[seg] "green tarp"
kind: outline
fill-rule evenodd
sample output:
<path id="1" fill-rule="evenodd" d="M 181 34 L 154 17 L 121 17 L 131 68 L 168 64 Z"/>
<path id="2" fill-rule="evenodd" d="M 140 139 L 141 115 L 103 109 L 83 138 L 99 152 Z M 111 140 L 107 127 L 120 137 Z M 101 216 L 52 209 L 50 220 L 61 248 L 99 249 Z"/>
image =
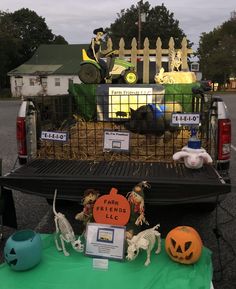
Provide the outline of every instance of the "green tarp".
<path id="1" fill-rule="evenodd" d="M 0 265 L 0 289 L 74 289 L 93 289 L 97 288 L 106 289 L 193 289 L 209 289 L 212 277 L 212 272 L 211 253 L 207 248 L 203 248 L 203 252 L 199 261 L 193 265 L 183 265 L 172 261 L 167 255 L 164 248 L 164 240 L 162 243 L 162 249 L 161 253 L 157 255 L 153 252 L 150 265 L 145 268 L 144 263 L 146 258 L 146 254 L 143 250 L 135 261 L 130 262 L 124 261 L 125 262 L 109 261 L 109 269 L 105 271 L 92 268 L 92 258 L 84 256 L 83 253 L 76 253 L 69 244 L 67 246 L 71 256 L 65 257 L 62 252 L 57 252 L 52 235 L 42 235 L 44 245 L 42 261 L 38 266 L 28 271 L 22 272 L 15 272 L 6 264 Z"/>
<path id="2" fill-rule="evenodd" d="M 76 84 L 70 83 L 69 86 L 69 93 L 73 95 L 75 103 L 77 108 L 77 112 L 84 120 L 88 121 L 93 120 L 96 115 L 96 89 L 97 85 L 95 84 Z"/>
<path id="3" fill-rule="evenodd" d="M 185 112 L 192 112 L 192 96 L 193 98 L 192 92 L 192 88 L 194 87 L 198 87 L 201 85 L 198 83 L 192 83 L 190 84 L 166 84 L 164 85 L 165 89 L 165 101 L 174 101 L 178 102 L 182 105 L 184 113 Z"/>

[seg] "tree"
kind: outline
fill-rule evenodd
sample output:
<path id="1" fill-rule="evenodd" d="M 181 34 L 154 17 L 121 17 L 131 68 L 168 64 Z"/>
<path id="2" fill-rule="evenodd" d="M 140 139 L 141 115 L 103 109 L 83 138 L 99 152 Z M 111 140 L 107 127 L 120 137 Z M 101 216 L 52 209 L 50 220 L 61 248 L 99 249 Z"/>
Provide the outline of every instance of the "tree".
<path id="1" fill-rule="evenodd" d="M 21 56 L 19 51 L 20 49 L 20 40 L 14 37 L 12 33 L 9 33 L 12 27 L 12 23 L 10 18 L 8 14 L 5 13 L 0 11 L 0 24 L 1 22 L 0 29 L 0 88 L 6 86 L 7 82 L 7 72 L 15 67 L 19 63 L 18 60 Z"/>
<path id="2" fill-rule="evenodd" d="M 199 44 L 199 48 L 197 53 L 200 61 L 200 65 L 204 78 L 210 79 L 214 82 L 217 82 L 221 84 L 225 84 L 228 80 L 231 75 L 235 75 L 236 67 L 236 20 L 233 19 L 223 23 L 221 26 L 216 28 L 212 31 L 208 33 L 202 33 Z"/>
<path id="3" fill-rule="evenodd" d="M 22 40 L 22 46 L 21 53 L 25 59 L 21 60 L 24 61 L 31 57 L 40 44 L 47 44 L 54 43 L 55 39 L 57 41 L 59 36 L 54 35 L 47 25 L 44 18 L 37 15 L 36 12 L 32 11 L 27 8 L 24 8 L 14 12 L 10 15 L 12 22 L 14 26 L 13 28 L 16 33 L 16 37 Z M 60 43 L 65 42 L 62 44 L 67 44 L 64 38 L 60 35 Z"/>
<path id="4" fill-rule="evenodd" d="M 6 78 L 7 72 L 19 65 L 23 63 L 31 57 L 40 44 L 67 44 L 66 40 L 60 35 L 54 35 L 47 25 L 44 18 L 37 15 L 36 12 L 30 10 L 26 8 L 23 8 L 19 10 L 12 13 L 4 12 L 0 11 L 0 82 L 2 86 L 6 86 Z"/>
<path id="5" fill-rule="evenodd" d="M 146 21 L 141 23 L 141 37 L 140 42 L 143 43 L 145 37 L 149 37 L 150 47 L 155 47 L 157 38 L 160 37 L 162 41 L 163 47 L 167 47 L 170 37 L 173 37 L 175 42 L 176 46 L 180 46 L 183 37 L 186 36 L 183 31 L 179 26 L 179 21 L 174 19 L 174 14 L 169 12 L 167 8 L 163 4 L 152 8 L 147 0 L 144 4 L 142 0 L 135 5 L 132 5 L 129 9 L 125 9 L 121 10 L 121 12 L 117 14 L 118 18 L 110 26 L 110 28 L 106 28 L 107 33 L 112 39 L 113 44 L 116 49 L 119 43 L 120 38 L 123 37 L 126 43 L 130 44 L 134 36 L 138 41 L 138 32 L 139 28 L 138 24 L 139 18 L 140 13 L 145 13 L 146 17 Z"/>
<path id="6" fill-rule="evenodd" d="M 63 36 L 59 35 L 54 35 L 54 37 L 52 43 L 53 44 L 68 44 L 66 40 L 65 40 Z"/>

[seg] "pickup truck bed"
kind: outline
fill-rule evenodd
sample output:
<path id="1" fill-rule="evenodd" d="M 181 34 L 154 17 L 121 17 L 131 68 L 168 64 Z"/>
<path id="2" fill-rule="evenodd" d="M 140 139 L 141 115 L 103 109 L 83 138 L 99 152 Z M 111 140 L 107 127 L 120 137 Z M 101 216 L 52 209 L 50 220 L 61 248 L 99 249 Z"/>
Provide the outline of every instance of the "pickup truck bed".
<path id="1" fill-rule="evenodd" d="M 134 185 L 144 180 L 150 183 L 151 189 L 146 192 L 145 199 L 146 203 L 158 205 L 201 202 L 206 201 L 210 198 L 216 201 L 219 195 L 229 193 L 230 191 L 230 185 L 225 183 L 212 165 L 204 165 L 201 169 L 193 170 L 187 168 L 181 163 L 176 164 L 161 162 L 160 163 L 152 162 L 99 161 L 77 160 L 60 160 L 36 159 L 0 178 L 0 185 L 13 189 L 20 190 L 27 193 L 42 196 L 52 200 L 54 189 L 57 188 L 59 192 L 58 198 L 63 199 L 80 201 L 83 195 L 84 190 L 90 188 L 95 188 L 99 189 L 101 193 L 108 193 L 112 187 L 116 187 L 120 193 L 125 195 L 132 189 Z"/>

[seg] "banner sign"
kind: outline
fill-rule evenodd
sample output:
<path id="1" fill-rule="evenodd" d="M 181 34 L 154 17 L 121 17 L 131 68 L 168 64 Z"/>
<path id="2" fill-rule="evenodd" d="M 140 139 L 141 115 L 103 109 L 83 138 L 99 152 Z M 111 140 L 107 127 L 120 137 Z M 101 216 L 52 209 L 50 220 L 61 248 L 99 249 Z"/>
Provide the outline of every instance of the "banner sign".
<path id="1" fill-rule="evenodd" d="M 97 120 L 102 121 L 115 121 L 126 120 L 130 118 L 130 108 L 135 110 L 141 106 L 154 103 L 159 103 L 163 100 L 165 89 L 162 85 L 151 85 L 153 84 L 145 85 L 137 84 L 137 85 L 128 86 L 120 85 L 109 85 L 105 86 L 103 85 L 98 85 L 96 94 L 97 96 Z"/>

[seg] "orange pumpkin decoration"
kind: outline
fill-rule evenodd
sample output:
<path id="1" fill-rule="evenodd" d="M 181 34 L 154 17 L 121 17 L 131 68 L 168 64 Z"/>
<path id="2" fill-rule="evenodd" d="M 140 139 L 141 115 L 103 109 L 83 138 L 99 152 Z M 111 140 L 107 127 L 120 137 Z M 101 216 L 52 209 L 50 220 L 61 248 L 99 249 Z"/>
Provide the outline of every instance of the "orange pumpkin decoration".
<path id="1" fill-rule="evenodd" d="M 94 218 L 97 223 L 115 225 L 123 226 L 127 224 L 129 220 L 130 216 L 130 205 L 127 199 L 123 196 L 117 193 L 118 189 L 112 188 L 109 194 L 104 195 L 98 198 L 95 203 L 93 209 L 93 216 Z"/>
<path id="2" fill-rule="evenodd" d="M 197 231 L 191 227 L 187 226 L 179 226 L 173 229 L 167 234 L 165 242 L 165 248 L 167 253 L 172 260 L 183 264 L 192 264 L 196 262 L 197 262 L 201 255 L 202 251 L 202 241 Z"/>

